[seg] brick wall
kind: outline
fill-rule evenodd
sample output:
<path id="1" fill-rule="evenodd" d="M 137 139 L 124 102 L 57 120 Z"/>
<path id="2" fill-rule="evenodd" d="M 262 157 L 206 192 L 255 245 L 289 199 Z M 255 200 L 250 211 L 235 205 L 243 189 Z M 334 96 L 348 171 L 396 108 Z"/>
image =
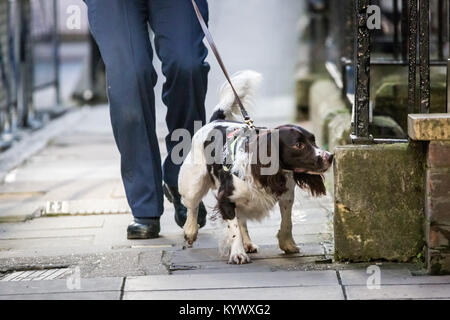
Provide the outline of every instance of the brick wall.
<path id="1" fill-rule="evenodd" d="M 427 243 L 427 259 L 428 271 L 432 274 L 441 274 L 450 273 L 450 141 L 431 141 L 428 148 L 427 157 L 426 184 L 426 195 L 425 208 L 426 216 L 425 231 Z"/>

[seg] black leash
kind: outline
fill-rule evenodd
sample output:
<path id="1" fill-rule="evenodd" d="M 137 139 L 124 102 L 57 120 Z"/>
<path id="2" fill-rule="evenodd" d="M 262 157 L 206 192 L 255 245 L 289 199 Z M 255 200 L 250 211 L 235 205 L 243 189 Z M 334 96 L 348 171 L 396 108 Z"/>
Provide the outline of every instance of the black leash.
<path id="1" fill-rule="evenodd" d="M 209 44 L 223 72 L 227 80 L 231 87 L 234 94 L 236 100 L 238 104 L 245 123 L 252 129 L 255 128 L 252 120 L 248 114 L 232 83 L 228 73 L 223 62 L 210 32 L 197 5 L 195 0 L 191 0 L 198 19 L 202 29 Z"/>

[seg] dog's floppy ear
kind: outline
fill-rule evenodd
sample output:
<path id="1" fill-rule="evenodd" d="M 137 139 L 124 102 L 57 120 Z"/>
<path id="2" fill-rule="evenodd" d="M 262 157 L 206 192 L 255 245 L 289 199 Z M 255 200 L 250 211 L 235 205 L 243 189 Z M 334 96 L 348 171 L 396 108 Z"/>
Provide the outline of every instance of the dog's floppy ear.
<path id="1" fill-rule="evenodd" d="M 280 196 L 288 190 L 286 186 L 286 177 L 282 172 L 278 164 L 276 166 L 276 172 L 271 174 L 266 173 L 264 174 L 263 168 L 268 169 L 273 165 L 272 161 L 274 156 L 272 153 L 273 151 L 272 140 L 272 131 L 265 130 L 264 132 L 260 133 L 250 142 L 251 146 L 248 148 L 254 152 L 252 152 L 253 160 L 252 158 L 251 170 L 253 177 L 260 182 L 262 186 L 269 189 L 274 195 Z M 266 150 L 267 152 L 266 156 L 270 158 L 271 162 L 267 164 L 262 164 L 260 157 L 260 150 Z M 254 148 L 256 144 L 258 148 Z M 278 152 L 274 154 L 278 156 Z M 278 158 L 275 159 L 277 162 Z"/>
<path id="2" fill-rule="evenodd" d="M 294 179 L 296 183 L 300 188 L 309 190 L 313 196 L 317 197 L 319 196 L 326 195 L 326 189 L 324 183 L 324 179 L 322 175 L 316 175 L 304 173 L 294 173 Z"/>

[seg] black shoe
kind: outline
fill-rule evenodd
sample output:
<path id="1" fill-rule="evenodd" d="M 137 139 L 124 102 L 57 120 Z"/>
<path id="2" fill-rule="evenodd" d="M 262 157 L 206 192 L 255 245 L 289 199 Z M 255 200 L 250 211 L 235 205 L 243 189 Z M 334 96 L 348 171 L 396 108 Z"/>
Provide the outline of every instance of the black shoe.
<path id="1" fill-rule="evenodd" d="M 131 223 L 128 227 L 127 230 L 127 239 L 150 239 L 157 238 L 159 237 L 160 227 L 160 223 L 159 219 L 153 219 L 149 221 L 149 224 L 144 224 L 136 222 Z"/>
<path id="2" fill-rule="evenodd" d="M 163 187 L 164 193 L 166 197 L 170 202 L 174 204 L 175 212 L 175 220 L 178 226 L 179 225 L 182 229 L 187 219 L 187 209 L 181 202 L 181 197 L 178 191 L 178 187 L 170 187 L 164 183 Z M 207 212 L 203 202 L 200 202 L 198 212 L 198 223 L 200 228 L 204 227 L 206 223 Z"/>

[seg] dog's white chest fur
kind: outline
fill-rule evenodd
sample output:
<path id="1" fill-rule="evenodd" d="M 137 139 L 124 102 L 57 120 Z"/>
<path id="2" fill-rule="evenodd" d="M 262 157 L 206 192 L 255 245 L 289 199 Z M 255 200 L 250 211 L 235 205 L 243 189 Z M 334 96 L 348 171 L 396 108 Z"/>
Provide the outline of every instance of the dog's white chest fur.
<path id="1" fill-rule="evenodd" d="M 263 188 L 253 181 L 245 181 L 233 176 L 234 191 L 230 198 L 235 204 L 237 210 L 243 218 L 250 220 L 260 220 L 266 217 L 277 203 L 276 197 L 269 193 Z"/>

